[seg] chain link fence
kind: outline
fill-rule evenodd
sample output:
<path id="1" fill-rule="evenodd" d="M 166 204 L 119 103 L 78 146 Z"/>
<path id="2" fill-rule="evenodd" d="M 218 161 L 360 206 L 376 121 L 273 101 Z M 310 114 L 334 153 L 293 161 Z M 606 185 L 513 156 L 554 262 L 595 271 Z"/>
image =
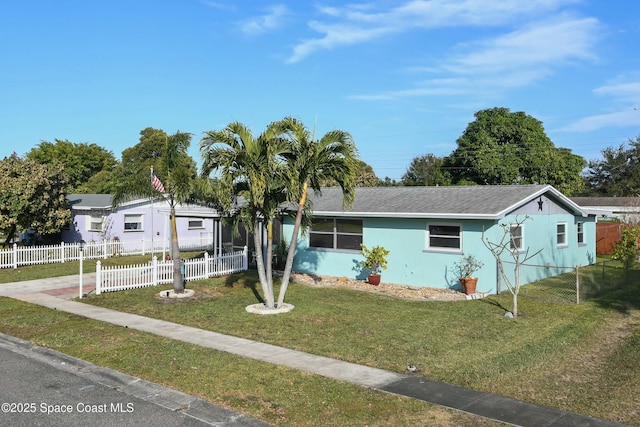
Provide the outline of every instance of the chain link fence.
<path id="1" fill-rule="evenodd" d="M 540 265 L 523 265 L 523 267 L 544 269 L 544 275 L 552 276 L 521 286 L 519 294 L 520 297 L 536 299 L 555 303 L 578 304 L 601 297 L 608 293 L 623 290 L 635 283 L 640 282 L 640 270 L 625 270 L 619 262 L 609 260 L 582 267 L 576 267 Z M 501 290 L 507 290 L 503 284 Z"/>
<path id="2" fill-rule="evenodd" d="M 632 285 L 640 282 L 640 270 L 634 269 L 625 270 L 620 262 L 616 261 L 608 260 L 597 263 L 592 266 L 582 267 L 578 269 L 579 273 L 578 277 L 579 279 L 578 286 L 580 298 L 578 303 L 599 298 L 609 293 L 617 291 L 629 291 Z"/>

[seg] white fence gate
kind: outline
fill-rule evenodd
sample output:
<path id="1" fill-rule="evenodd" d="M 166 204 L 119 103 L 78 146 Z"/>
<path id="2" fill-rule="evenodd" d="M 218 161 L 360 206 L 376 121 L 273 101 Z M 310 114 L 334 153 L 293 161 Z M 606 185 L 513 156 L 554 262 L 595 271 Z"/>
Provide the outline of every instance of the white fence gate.
<path id="1" fill-rule="evenodd" d="M 102 267 L 100 260 L 96 265 L 96 287 L 95 292 L 98 296 L 101 292 L 108 292 L 154 286 L 173 282 L 173 261 L 159 261 L 155 256 L 150 263 L 131 266 L 116 266 Z M 246 246 L 243 250 L 225 255 L 212 257 L 206 251 L 203 258 L 184 260 L 181 266 L 184 281 L 198 280 L 248 270 L 248 250 Z"/>

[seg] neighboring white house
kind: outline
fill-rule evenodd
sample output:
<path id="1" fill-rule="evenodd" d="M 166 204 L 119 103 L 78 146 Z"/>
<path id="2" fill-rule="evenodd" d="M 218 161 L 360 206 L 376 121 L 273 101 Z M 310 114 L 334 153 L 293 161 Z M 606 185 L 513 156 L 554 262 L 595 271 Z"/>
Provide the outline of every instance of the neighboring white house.
<path id="1" fill-rule="evenodd" d="M 611 212 L 611 216 L 602 218 L 603 221 L 612 220 L 618 220 L 627 223 L 635 223 L 640 222 L 640 197 L 572 197 L 571 200 L 577 204 L 587 209 L 599 209 Z"/>
<path id="2" fill-rule="evenodd" d="M 144 241 L 147 247 L 166 248 L 171 238 L 170 209 L 168 202 L 161 200 L 155 200 L 136 198 L 122 204 L 115 209 L 112 205 L 112 194 L 71 194 L 67 196 L 71 207 L 72 221 L 61 233 L 61 240 L 66 243 L 98 241 L 116 239 L 122 242 L 133 243 Z M 176 206 L 176 222 L 179 241 L 187 243 L 189 247 L 198 247 L 219 254 L 239 251 L 248 246 L 250 253 L 250 263 L 253 258 L 254 244 L 252 236 L 245 231 L 243 227 L 239 227 L 237 234 L 232 232 L 231 227 L 225 224 L 219 212 L 211 208 L 192 204 Z M 276 239 L 280 240 L 280 228 L 275 228 Z"/>
<path id="3" fill-rule="evenodd" d="M 67 243 L 96 241 L 117 239 L 123 242 L 138 242 L 145 241 L 148 246 L 161 247 L 171 240 L 171 234 L 168 202 L 163 200 L 133 199 L 116 208 L 112 208 L 112 194 L 71 194 L 67 197 L 71 206 L 72 222 L 61 232 L 61 240 Z M 220 219 L 216 211 L 206 207 L 191 205 L 179 205 L 176 209 L 176 222 L 179 239 L 195 242 L 201 242 L 202 246 L 212 246 L 217 242 L 221 242 Z"/>

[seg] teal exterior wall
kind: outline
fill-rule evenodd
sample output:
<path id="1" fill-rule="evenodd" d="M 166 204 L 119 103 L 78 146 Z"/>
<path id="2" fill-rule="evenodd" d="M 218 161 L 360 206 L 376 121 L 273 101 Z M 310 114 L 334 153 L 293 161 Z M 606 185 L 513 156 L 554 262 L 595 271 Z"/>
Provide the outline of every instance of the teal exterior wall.
<path id="1" fill-rule="evenodd" d="M 454 263 L 467 253 L 472 253 L 487 265 L 491 265 L 493 258 L 481 242 L 482 227 L 492 227 L 492 222 L 469 222 L 438 220 L 433 222 L 440 224 L 450 223 L 462 226 L 463 251 L 448 252 L 427 250 L 427 225 L 430 221 L 422 219 L 386 218 L 363 218 L 363 242 L 367 247 L 382 246 L 390 251 L 387 270 L 382 271 L 383 282 L 415 286 L 422 286 L 459 289 L 458 277 L 453 273 Z M 359 263 L 363 258 L 358 251 L 330 250 L 309 248 L 308 236 L 299 237 L 293 270 L 320 275 L 345 276 L 350 278 L 365 279 L 367 274 L 359 269 Z M 494 269 L 485 267 L 476 274 L 479 278 L 478 291 L 489 292 L 495 290 L 496 277 Z M 289 222 L 284 224 L 283 233 L 289 240 L 293 227 Z"/>
<path id="2" fill-rule="evenodd" d="M 524 240 L 523 244 L 524 250 L 529 249 L 529 255 L 541 251 L 528 261 L 520 270 L 520 283 L 523 284 L 569 272 L 573 267 L 593 264 L 596 260 L 596 246 L 595 242 L 596 224 L 594 217 L 578 217 L 568 214 L 537 215 L 532 214 L 523 223 Z M 560 222 L 566 224 L 566 244 L 558 246 L 557 237 L 557 226 Z M 505 263 L 508 280 L 515 285 L 514 264 Z M 584 243 L 578 243 L 578 222 L 583 224 Z M 516 216 L 508 216 L 501 223 L 516 222 Z M 506 290 L 506 285 L 501 277 L 497 290 Z M 506 254 L 501 258 L 505 261 L 514 261 L 510 255 Z M 520 251 L 521 261 L 526 256 L 524 251 Z M 521 216 L 517 219 L 522 220 Z"/>
<path id="3" fill-rule="evenodd" d="M 363 218 L 363 242 L 367 247 L 382 246 L 389 250 L 388 269 L 382 271 L 382 282 L 414 286 L 461 289 L 453 269 L 455 262 L 470 253 L 485 264 L 475 275 L 479 278 L 477 291 L 494 293 L 506 288 L 499 274 L 496 260 L 482 242 L 483 229 L 488 240 L 498 242 L 503 238 L 504 230 L 499 224 L 514 223 L 528 215 L 523 227 L 523 247 L 533 253 L 543 250 L 527 263 L 540 267 L 522 267 L 521 272 L 521 285 L 543 278 L 556 275 L 567 271 L 544 266 L 564 266 L 571 267 L 588 265 L 595 262 L 595 217 L 578 217 L 549 203 L 552 213 L 532 213 L 536 209 L 521 209 L 498 222 L 487 220 L 441 220 L 406 218 Z M 309 248 L 309 237 L 299 236 L 293 270 L 314 274 L 366 279 L 366 273 L 359 270 L 359 263 L 363 258 L 358 251 L 337 250 Z M 427 249 L 427 234 L 428 224 L 451 224 L 460 225 L 462 229 L 462 250 L 452 252 Z M 556 242 L 557 237 L 556 228 L 559 222 L 566 223 L 567 245 L 559 247 Z M 583 222 L 585 244 L 577 244 L 577 222 Z M 290 221 L 284 220 L 283 235 L 289 242 L 293 227 Z M 505 264 L 509 277 L 513 281 L 513 264 Z M 505 253 L 502 261 L 514 261 L 510 254 Z"/>

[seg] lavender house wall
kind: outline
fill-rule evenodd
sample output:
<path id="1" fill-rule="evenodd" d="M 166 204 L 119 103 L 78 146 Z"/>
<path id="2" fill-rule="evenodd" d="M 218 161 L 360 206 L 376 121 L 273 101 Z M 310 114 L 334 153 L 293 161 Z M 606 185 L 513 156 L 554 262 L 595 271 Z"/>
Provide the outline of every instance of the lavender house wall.
<path id="1" fill-rule="evenodd" d="M 141 241 L 169 241 L 171 237 L 169 211 L 169 204 L 165 201 L 139 200 L 124 204 L 117 209 L 113 209 L 105 200 L 111 200 L 109 195 L 69 195 L 72 203 L 72 221 L 69 227 L 61 232 L 62 241 L 66 243 L 97 241 L 116 238 L 122 242 Z M 179 205 L 176 209 L 176 222 L 178 235 L 181 240 L 194 240 L 198 239 L 204 242 L 213 242 L 216 227 L 219 220 L 217 213 L 211 209 L 191 205 L 183 206 Z M 74 197 L 83 201 L 73 204 Z"/>

